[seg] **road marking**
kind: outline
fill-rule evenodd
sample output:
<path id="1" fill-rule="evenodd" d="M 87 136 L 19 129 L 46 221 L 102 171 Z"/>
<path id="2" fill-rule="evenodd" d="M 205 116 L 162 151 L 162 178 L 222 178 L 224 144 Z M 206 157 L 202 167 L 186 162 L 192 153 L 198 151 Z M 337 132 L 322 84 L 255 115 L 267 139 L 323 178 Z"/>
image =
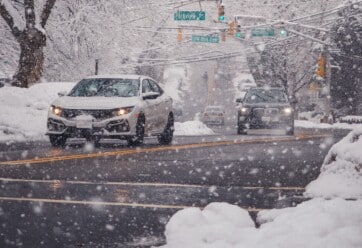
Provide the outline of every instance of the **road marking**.
<path id="1" fill-rule="evenodd" d="M 0 181 L 9 182 L 35 183 L 44 183 L 53 184 L 55 183 L 81 185 L 103 185 L 126 186 L 136 186 L 159 187 L 165 187 L 188 188 L 209 188 L 215 185 L 203 185 L 185 184 L 151 183 L 147 182 L 143 183 L 137 182 L 105 182 L 83 181 L 75 181 L 69 180 L 71 181 L 63 180 L 44 180 L 24 179 L 4 178 L 0 178 Z M 247 190 L 272 190 L 293 191 L 303 191 L 306 189 L 303 187 L 274 187 L 252 186 L 226 186 L 231 187 L 239 188 Z M 218 187 L 227 187 L 225 186 L 215 186 Z"/>
<path id="2" fill-rule="evenodd" d="M 192 206 L 174 205 L 166 205 L 152 204 L 130 203 L 112 202 L 90 201 L 63 200 L 57 199 L 53 199 L 31 198 L 25 198 L 5 197 L 0 197 L 0 201 L 6 201 L 29 202 L 40 202 L 44 203 L 65 204 L 81 205 L 102 206 L 117 206 L 124 207 L 141 208 L 164 209 L 179 209 L 179 210 L 193 207 L 203 209 L 203 207 Z M 267 209 L 259 209 L 255 208 L 241 207 L 249 212 L 258 212 L 264 210 L 269 210 Z"/>
<path id="3" fill-rule="evenodd" d="M 258 143 L 270 143 L 279 142 L 298 141 L 302 140 L 311 139 L 325 138 L 330 136 L 324 135 L 298 135 L 300 136 L 266 139 L 240 140 L 229 141 L 225 141 L 207 142 L 196 144 L 178 145 L 166 146 L 151 148 L 143 148 L 122 150 L 106 152 L 102 152 L 85 154 L 80 154 L 64 156 L 58 156 L 38 158 L 33 159 L 23 160 L 8 161 L 0 162 L 0 165 L 25 165 L 46 163 L 60 161 L 72 160 L 92 158 L 112 156 L 119 156 L 139 154 L 145 154 L 153 152 L 182 150 L 221 146 L 227 146 L 243 144 Z"/>

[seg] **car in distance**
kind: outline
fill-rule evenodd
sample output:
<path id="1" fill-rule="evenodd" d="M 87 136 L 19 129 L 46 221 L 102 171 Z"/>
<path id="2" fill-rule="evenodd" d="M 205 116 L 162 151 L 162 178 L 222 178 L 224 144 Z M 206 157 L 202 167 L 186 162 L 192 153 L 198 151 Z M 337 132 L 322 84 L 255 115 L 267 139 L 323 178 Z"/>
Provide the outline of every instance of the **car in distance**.
<path id="1" fill-rule="evenodd" d="M 224 118 L 225 112 L 225 111 L 223 107 L 221 106 L 207 106 L 204 111 L 202 115 L 202 119 L 203 123 L 208 124 L 214 124 L 223 125 L 225 117 Z"/>
<path id="2" fill-rule="evenodd" d="M 52 103 L 48 112 L 47 129 L 47 134 L 53 147 L 64 146 L 68 138 L 83 138 L 94 141 L 97 146 L 101 138 L 106 138 L 123 139 L 127 140 L 129 145 L 138 145 L 142 144 L 145 136 L 157 136 L 160 144 L 168 144 L 172 141 L 174 129 L 174 118 L 172 108 L 172 100 L 153 79 L 145 76 L 133 75 L 108 75 L 103 76 L 99 75 L 86 78 L 77 83 L 67 95 L 66 92 L 59 93 L 60 98 L 57 99 Z"/>
<path id="3" fill-rule="evenodd" d="M 238 134 L 247 134 L 247 129 L 270 128 L 284 128 L 287 135 L 294 135 L 294 112 L 283 89 L 277 88 L 251 88 L 247 93 L 243 99 L 239 99 L 235 100 L 239 103 L 237 117 Z"/>

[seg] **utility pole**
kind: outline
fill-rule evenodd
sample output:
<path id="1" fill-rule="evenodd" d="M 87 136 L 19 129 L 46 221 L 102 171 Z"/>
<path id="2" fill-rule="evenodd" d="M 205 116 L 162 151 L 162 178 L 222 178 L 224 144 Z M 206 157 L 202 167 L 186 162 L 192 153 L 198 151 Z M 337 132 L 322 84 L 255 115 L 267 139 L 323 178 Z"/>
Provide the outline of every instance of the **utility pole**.
<path id="1" fill-rule="evenodd" d="M 328 122 L 331 114 L 331 94 L 330 90 L 331 86 L 331 58 L 329 50 L 329 48 L 326 44 L 323 49 L 324 49 L 325 63 L 326 70 L 325 81 L 325 95 L 326 93 L 325 100 L 325 112 L 326 116 L 325 118 L 325 122 Z"/>
<path id="2" fill-rule="evenodd" d="M 99 65 L 99 59 L 95 59 L 95 75 L 98 75 Z"/>

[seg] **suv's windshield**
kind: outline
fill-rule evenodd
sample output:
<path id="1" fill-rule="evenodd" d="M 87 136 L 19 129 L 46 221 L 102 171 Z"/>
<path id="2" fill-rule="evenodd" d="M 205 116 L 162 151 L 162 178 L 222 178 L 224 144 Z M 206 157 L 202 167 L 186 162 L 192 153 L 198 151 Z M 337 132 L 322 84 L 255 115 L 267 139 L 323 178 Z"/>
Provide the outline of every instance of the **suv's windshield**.
<path id="1" fill-rule="evenodd" d="M 139 84 L 140 86 L 139 80 L 133 79 L 84 79 L 77 84 L 72 90 L 69 95 L 75 97 L 91 97 L 95 96 L 114 97 L 133 97 L 139 95 Z"/>
<path id="2" fill-rule="evenodd" d="M 277 89 L 252 89 L 254 90 L 249 90 L 245 98 L 245 102 L 248 103 L 286 103 L 287 101 L 287 97 L 285 93 L 281 90 Z"/>

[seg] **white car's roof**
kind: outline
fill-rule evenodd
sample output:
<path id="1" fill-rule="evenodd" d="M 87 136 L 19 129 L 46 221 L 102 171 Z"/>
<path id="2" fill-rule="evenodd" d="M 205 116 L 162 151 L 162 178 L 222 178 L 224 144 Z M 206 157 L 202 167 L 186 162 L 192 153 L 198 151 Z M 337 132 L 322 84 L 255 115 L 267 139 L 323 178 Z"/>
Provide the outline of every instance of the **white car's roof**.
<path id="1" fill-rule="evenodd" d="M 140 77 L 144 77 L 149 78 L 149 77 L 141 75 L 131 74 L 106 74 L 102 75 L 95 75 L 87 77 L 87 79 L 102 78 L 111 78 L 130 79 L 139 79 Z"/>

